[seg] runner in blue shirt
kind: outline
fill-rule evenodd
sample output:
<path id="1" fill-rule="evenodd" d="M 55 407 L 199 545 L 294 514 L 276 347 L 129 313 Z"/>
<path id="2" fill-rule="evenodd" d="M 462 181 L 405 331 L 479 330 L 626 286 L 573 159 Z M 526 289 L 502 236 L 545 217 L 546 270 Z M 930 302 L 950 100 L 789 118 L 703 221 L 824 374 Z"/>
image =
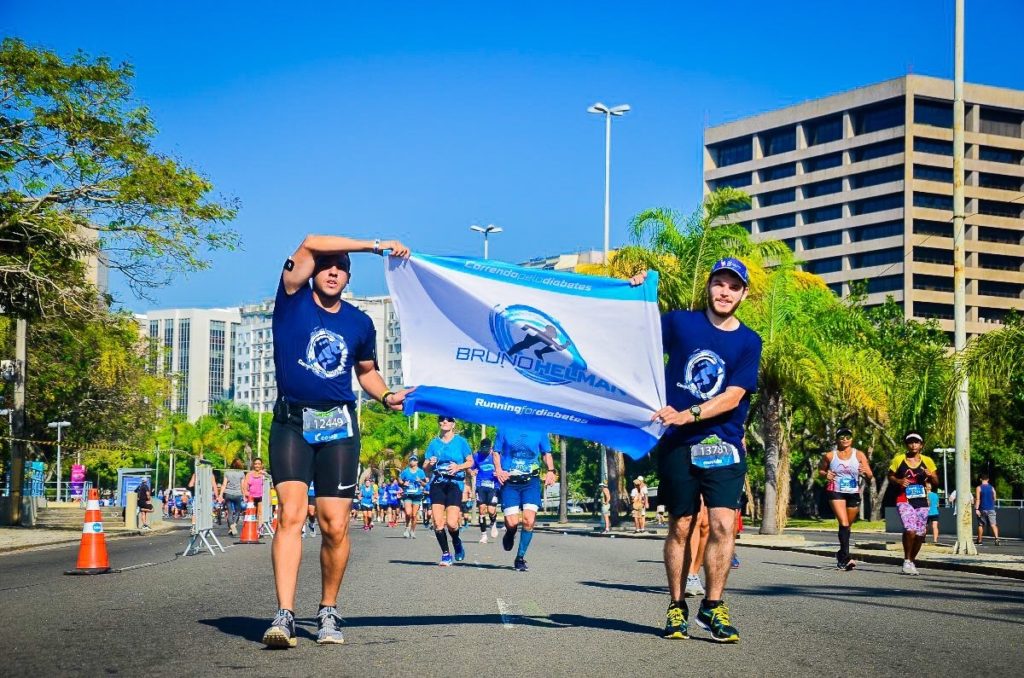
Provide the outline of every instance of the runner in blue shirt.
<path id="1" fill-rule="evenodd" d="M 473 458 L 475 475 L 476 499 L 478 510 L 478 520 L 481 533 L 480 543 L 487 543 L 488 539 L 487 529 L 489 525 L 491 538 L 496 538 L 497 534 L 496 516 L 500 484 L 495 477 L 495 467 L 492 455 L 492 445 L 489 439 L 485 438 L 481 440 L 479 451 L 475 452 Z"/>
<path id="2" fill-rule="evenodd" d="M 375 499 L 376 493 L 371 478 L 367 477 L 359 488 L 358 495 L 358 505 L 363 517 L 363 531 L 369 531 L 373 526 L 373 518 Z"/>
<path id="3" fill-rule="evenodd" d="M 440 435 L 431 441 L 425 453 L 425 468 L 433 471 L 430 494 L 432 515 L 436 537 L 442 551 L 439 566 L 452 566 L 453 558 L 449 549 L 448 536 L 451 536 L 455 562 L 465 560 L 465 551 L 459 533 L 461 521 L 461 509 L 465 471 L 473 466 L 472 451 L 468 442 L 464 437 L 455 433 L 455 418 L 447 416 L 439 416 Z"/>
<path id="4" fill-rule="evenodd" d="M 418 457 L 414 454 L 409 457 L 408 466 L 400 473 L 399 480 L 403 490 L 405 527 L 403 537 L 415 539 L 415 533 L 417 522 L 417 514 L 423 498 L 424 488 L 426 484 L 426 476 L 423 470 L 419 468 Z"/>
<path id="5" fill-rule="evenodd" d="M 303 526 L 302 537 L 305 538 L 308 530 L 310 537 L 316 536 L 316 504 L 315 483 L 311 482 L 309 488 L 307 495 L 308 497 L 307 518 L 306 524 Z"/>
<path id="6" fill-rule="evenodd" d="M 401 487 L 397 479 L 393 479 L 388 486 L 388 513 L 389 527 L 396 527 L 398 518 L 401 511 L 401 505 L 400 501 L 401 491 Z"/>
<path id="7" fill-rule="evenodd" d="M 514 564 L 515 570 L 524 572 L 528 570 L 525 555 L 532 540 L 535 518 L 542 500 L 541 482 L 539 475 L 542 458 L 546 468 L 544 486 L 553 485 L 555 478 L 553 460 L 547 434 L 505 427 L 498 431 L 494 443 L 492 455 L 495 477 L 502 485 L 500 492 L 506 530 L 502 541 L 505 551 L 511 551 L 522 515 L 523 530 Z"/>

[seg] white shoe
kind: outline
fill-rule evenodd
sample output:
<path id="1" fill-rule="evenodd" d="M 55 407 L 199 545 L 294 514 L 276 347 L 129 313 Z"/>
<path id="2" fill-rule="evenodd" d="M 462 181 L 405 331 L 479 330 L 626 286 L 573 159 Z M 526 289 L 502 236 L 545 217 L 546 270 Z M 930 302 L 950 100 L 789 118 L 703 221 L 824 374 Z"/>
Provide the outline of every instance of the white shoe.
<path id="1" fill-rule="evenodd" d="M 497 525 L 496 523 L 491 525 L 490 530 L 490 537 L 493 538 L 497 538 L 498 532 Z"/>
<path id="2" fill-rule="evenodd" d="M 915 574 L 916 569 L 913 563 L 909 560 L 905 560 L 902 567 L 902 573 L 908 575 Z"/>
<path id="3" fill-rule="evenodd" d="M 484 544 L 488 543 L 488 539 L 487 534 L 486 532 L 481 535 L 481 537 L 478 543 Z"/>
<path id="4" fill-rule="evenodd" d="M 406 528 L 403 533 L 403 537 L 407 539 L 411 538 L 410 537 L 410 532 L 408 528 Z"/>
<path id="5" fill-rule="evenodd" d="M 417 539 L 415 531 L 411 531 L 413 532 L 410 532 L 410 537 L 413 539 Z"/>
<path id="6" fill-rule="evenodd" d="M 916 569 L 916 564 L 911 561 L 910 563 L 909 561 L 910 570 L 909 574 L 914 575 L 919 575 L 919 572 L 917 568 Z"/>
<path id="7" fill-rule="evenodd" d="M 701 582 L 699 575 L 688 575 L 684 592 L 684 597 L 701 597 L 705 595 L 705 590 Z"/>

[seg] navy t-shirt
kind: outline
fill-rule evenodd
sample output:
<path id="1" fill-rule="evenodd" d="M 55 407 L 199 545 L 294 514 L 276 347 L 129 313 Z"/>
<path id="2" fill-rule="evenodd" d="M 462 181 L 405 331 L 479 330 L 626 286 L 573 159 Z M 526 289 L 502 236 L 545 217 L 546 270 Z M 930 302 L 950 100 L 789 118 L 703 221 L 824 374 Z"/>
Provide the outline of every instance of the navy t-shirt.
<path id="1" fill-rule="evenodd" d="M 279 395 L 300 402 L 334 402 L 351 401 L 355 399 L 352 387 L 352 368 L 356 362 L 376 360 L 376 335 L 372 320 L 362 311 L 343 300 L 339 312 L 331 313 L 321 308 L 314 302 L 312 287 L 304 286 L 291 295 L 287 295 L 282 278 L 278 288 L 272 322 L 276 378 Z"/>
<path id="2" fill-rule="evenodd" d="M 717 329 L 702 311 L 671 311 L 662 316 L 663 347 L 669 357 L 666 367 L 666 402 L 678 411 L 687 410 L 694 405 L 700 405 L 723 392 L 730 386 L 745 388 L 746 394 L 735 409 L 726 413 L 673 429 L 666 434 L 673 444 L 693 445 L 712 435 L 736 446 L 744 454 L 742 442 L 751 396 L 756 390 L 762 343 L 758 334 L 743 324 L 733 331 Z"/>

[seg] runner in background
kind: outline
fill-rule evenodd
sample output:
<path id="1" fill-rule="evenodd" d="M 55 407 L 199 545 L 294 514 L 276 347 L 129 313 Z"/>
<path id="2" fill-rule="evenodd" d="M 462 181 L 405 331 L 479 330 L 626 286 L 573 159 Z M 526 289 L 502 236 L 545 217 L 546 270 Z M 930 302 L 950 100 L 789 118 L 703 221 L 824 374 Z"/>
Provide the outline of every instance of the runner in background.
<path id="1" fill-rule="evenodd" d="M 360 486 L 358 496 L 358 503 L 363 519 L 363 531 L 369 531 L 373 526 L 374 507 L 376 503 L 376 496 L 375 487 L 369 475 Z"/>
<path id="2" fill-rule="evenodd" d="M 480 543 L 488 543 L 488 528 L 492 539 L 497 537 L 497 529 L 496 520 L 499 485 L 494 474 L 495 468 L 492 456 L 492 445 L 489 439 L 485 438 L 480 441 L 480 447 L 474 454 L 473 460 L 474 464 L 478 521 L 481 533 Z"/>
<path id="3" fill-rule="evenodd" d="M 311 481 L 307 496 L 307 520 L 303 527 L 302 534 L 304 539 L 308 531 L 310 537 L 316 537 L 316 498 L 314 485 Z"/>
<path id="4" fill-rule="evenodd" d="M 819 476 L 827 479 L 826 495 L 838 523 L 839 548 L 836 553 L 837 569 L 849 571 L 855 567 L 856 563 L 850 555 L 851 524 L 857 520 L 860 504 L 860 477 L 874 478 L 865 454 L 852 446 L 853 433 L 851 429 L 843 427 L 837 430 L 835 449 L 823 455 L 818 468 Z"/>
<path id="5" fill-rule="evenodd" d="M 431 486 L 431 508 L 435 534 L 442 553 L 439 565 L 445 567 L 453 565 L 453 557 L 449 547 L 449 536 L 451 537 L 455 563 L 465 559 L 465 551 L 460 535 L 461 509 L 466 469 L 473 467 L 472 451 L 468 442 L 464 437 L 455 433 L 455 418 L 448 416 L 439 416 L 439 435 L 430 442 L 425 453 L 425 470 L 433 471 Z"/>
<path id="6" fill-rule="evenodd" d="M 388 488 L 389 512 L 389 527 L 396 527 L 402 510 L 402 504 L 401 499 L 402 489 L 400 484 L 396 478 L 389 483 Z"/>
<path id="7" fill-rule="evenodd" d="M 542 460 L 546 469 L 543 484 L 546 488 L 555 482 L 554 466 L 548 434 L 502 426 L 496 436 L 492 456 L 495 466 L 495 477 L 502 483 L 501 501 L 506 529 L 502 543 L 506 551 L 512 551 L 520 522 L 523 528 L 516 557 L 512 566 L 518 571 L 525 572 L 529 569 L 525 556 L 532 540 L 536 514 L 542 501 L 542 491 L 540 473 Z"/>
<path id="8" fill-rule="evenodd" d="M 888 476 L 890 481 L 900 490 L 896 498 L 896 504 L 904 529 L 903 538 L 904 561 L 901 573 L 909 575 L 917 575 L 916 558 L 925 540 L 928 504 L 925 482 L 930 481 L 937 486 L 938 480 L 935 463 L 931 458 L 921 453 L 923 439 L 919 433 L 912 431 L 907 433 L 904 440 L 906 449 L 904 453 L 896 455 L 891 463 Z"/>
<path id="9" fill-rule="evenodd" d="M 418 456 L 414 454 L 409 457 L 407 466 L 398 477 L 403 489 L 403 499 L 405 524 L 404 537 L 416 539 L 417 516 L 420 505 L 423 499 L 424 489 L 426 485 L 426 476 L 424 472 L 419 466 Z"/>

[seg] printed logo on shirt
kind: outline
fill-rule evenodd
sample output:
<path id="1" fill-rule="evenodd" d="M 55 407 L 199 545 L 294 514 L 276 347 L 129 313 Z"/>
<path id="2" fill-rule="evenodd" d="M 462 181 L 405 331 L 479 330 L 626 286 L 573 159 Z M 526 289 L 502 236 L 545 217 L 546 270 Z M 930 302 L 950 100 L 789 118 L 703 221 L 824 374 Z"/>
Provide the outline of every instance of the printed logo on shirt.
<path id="1" fill-rule="evenodd" d="M 697 350 L 687 360 L 684 376 L 685 382 L 676 386 L 683 388 L 697 398 L 706 401 L 719 394 L 722 390 L 725 379 L 725 361 L 712 350 Z"/>
<path id="2" fill-rule="evenodd" d="M 342 374 L 346 365 L 348 350 L 344 338 L 340 335 L 323 328 L 318 328 L 311 333 L 306 350 L 306 360 L 298 360 L 299 364 L 323 379 L 331 379 Z"/>

